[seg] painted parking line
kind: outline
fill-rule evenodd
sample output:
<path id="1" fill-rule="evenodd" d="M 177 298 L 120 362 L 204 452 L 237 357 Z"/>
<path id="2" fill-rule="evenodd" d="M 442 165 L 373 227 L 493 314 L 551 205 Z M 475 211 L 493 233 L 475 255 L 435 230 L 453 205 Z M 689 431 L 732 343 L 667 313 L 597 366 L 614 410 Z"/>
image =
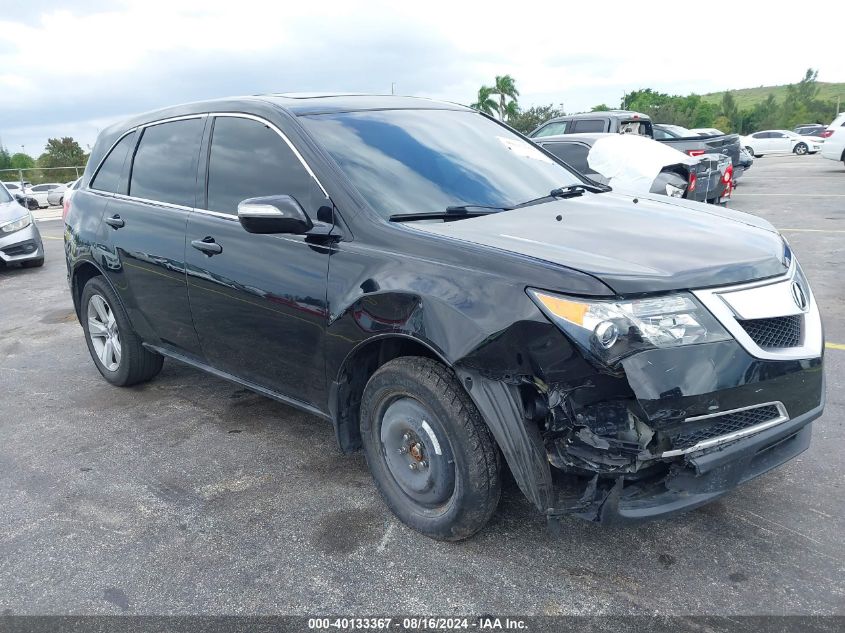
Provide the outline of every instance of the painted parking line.
<path id="1" fill-rule="evenodd" d="M 47 236 L 42 235 L 42 239 L 61 240 L 65 239 L 63 237 Z"/>
<path id="2" fill-rule="evenodd" d="M 829 194 L 799 193 L 746 193 L 732 193 L 731 197 L 763 196 L 769 197 L 845 197 L 845 194 Z"/>
<path id="3" fill-rule="evenodd" d="M 845 344 L 831 343 L 827 342 L 825 346 L 830 349 L 842 350 L 845 351 Z"/>

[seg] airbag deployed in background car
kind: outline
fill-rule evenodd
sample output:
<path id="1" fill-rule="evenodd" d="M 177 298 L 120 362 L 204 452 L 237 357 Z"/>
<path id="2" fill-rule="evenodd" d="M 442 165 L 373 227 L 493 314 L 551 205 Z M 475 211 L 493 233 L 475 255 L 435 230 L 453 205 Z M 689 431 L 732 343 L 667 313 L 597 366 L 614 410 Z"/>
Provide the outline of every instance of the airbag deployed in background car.
<path id="1" fill-rule="evenodd" d="M 696 165 L 698 160 L 652 139 L 632 134 L 619 134 L 600 138 L 594 144 L 588 154 L 587 159 L 589 167 L 609 179 L 607 183 L 617 190 L 632 193 L 644 193 L 649 192 L 655 179 L 664 167 L 677 164 Z"/>

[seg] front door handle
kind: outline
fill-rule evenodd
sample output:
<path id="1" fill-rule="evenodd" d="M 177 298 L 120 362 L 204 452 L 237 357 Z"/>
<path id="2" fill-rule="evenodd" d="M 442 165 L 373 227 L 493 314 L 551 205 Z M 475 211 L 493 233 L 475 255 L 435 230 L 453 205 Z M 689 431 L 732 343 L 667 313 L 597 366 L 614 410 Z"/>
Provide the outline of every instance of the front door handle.
<path id="1" fill-rule="evenodd" d="M 115 229 L 118 229 L 125 226 L 125 222 L 117 213 L 111 217 L 104 218 L 105 223 L 109 225 Z"/>
<path id="2" fill-rule="evenodd" d="M 223 249 L 221 245 L 215 242 L 214 237 L 208 236 L 200 240 L 194 240 L 190 243 L 193 247 L 209 256 L 222 253 Z"/>

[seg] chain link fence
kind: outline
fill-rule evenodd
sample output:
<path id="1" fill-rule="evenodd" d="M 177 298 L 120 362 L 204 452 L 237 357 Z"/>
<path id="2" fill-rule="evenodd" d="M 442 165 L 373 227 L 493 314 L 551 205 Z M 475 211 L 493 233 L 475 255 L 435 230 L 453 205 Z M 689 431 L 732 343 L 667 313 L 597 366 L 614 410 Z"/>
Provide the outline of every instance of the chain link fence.
<path id="1" fill-rule="evenodd" d="M 8 183 L 21 183 L 25 186 L 35 185 L 47 183 L 57 183 L 62 184 L 73 181 L 80 177 L 84 171 L 85 165 L 80 166 L 42 168 L 38 167 L 25 169 L 0 169 L 0 181 Z"/>

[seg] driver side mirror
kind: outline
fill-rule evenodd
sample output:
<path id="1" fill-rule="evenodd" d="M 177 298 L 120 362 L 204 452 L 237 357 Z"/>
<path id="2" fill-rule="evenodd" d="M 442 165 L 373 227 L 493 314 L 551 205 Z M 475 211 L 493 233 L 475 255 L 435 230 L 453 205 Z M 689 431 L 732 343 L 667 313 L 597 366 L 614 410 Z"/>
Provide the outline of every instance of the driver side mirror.
<path id="1" fill-rule="evenodd" d="M 286 234 L 304 234 L 313 228 L 313 223 L 295 198 L 287 195 L 279 195 L 245 199 L 238 204 L 238 219 L 245 230 L 250 233 L 267 234 L 281 233 Z"/>

